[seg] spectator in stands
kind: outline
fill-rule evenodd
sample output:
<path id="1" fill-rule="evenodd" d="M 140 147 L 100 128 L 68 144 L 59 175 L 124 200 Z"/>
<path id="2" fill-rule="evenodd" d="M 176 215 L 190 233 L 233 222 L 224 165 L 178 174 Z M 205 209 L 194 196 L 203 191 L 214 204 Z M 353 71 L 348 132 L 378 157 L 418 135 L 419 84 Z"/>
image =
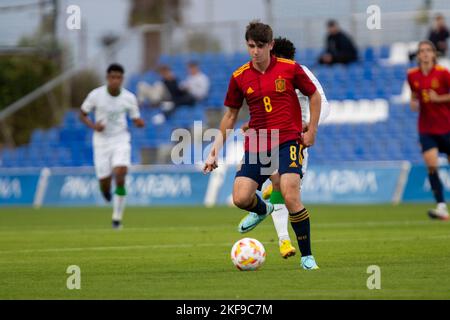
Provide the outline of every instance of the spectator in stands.
<path id="1" fill-rule="evenodd" d="M 171 114 L 180 106 L 192 106 L 206 97 L 209 90 L 209 78 L 199 70 L 198 64 L 192 61 L 188 65 L 189 75 L 186 80 L 180 83 L 172 71 L 169 66 L 163 65 L 158 67 L 158 72 L 162 79 L 151 86 L 143 82 L 139 83 L 138 88 L 138 95 L 141 102 L 147 97 L 153 105 L 160 105 L 161 113 L 154 116 L 152 120 L 153 124 L 158 125 L 164 123 Z"/>
<path id="2" fill-rule="evenodd" d="M 345 64 L 353 62 L 358 59 L 358 53 L 356 48 L 351 38 L 347 34 L 340 30 L 338 23 L 334 20 L 329 20 L 327 23 L 328 34 L 326 40 L 326 45 L 325 52 L 320 56 L 318 60 L 320 64 L 324 64 L 331 65 L 337 63 L 341 63 Z"/>
<path id="3" fill-rule="evenodd" d="M 428 38 L 435 46 L 437 50 L 439 56 L 445 56 L 447 52 L 448 47 L 447 40 L 450 36 L 447 26 L 446 26 L 444 17 L 442 14 L 438 14 L 435 16 L 435 20 L 434 27 L 430 31 Z"/>
<path id="4" fill-rule="evenodd" d="M 201 71 L 197 62 L 192 61 L 188 63 L 188 68 L 189 76 L 181 84 L 181 88 L 185 90 L 195 98 L 196 102 L 199 102 L 205 99 L 209 93 L 210 83 L 208 76 Z"/>

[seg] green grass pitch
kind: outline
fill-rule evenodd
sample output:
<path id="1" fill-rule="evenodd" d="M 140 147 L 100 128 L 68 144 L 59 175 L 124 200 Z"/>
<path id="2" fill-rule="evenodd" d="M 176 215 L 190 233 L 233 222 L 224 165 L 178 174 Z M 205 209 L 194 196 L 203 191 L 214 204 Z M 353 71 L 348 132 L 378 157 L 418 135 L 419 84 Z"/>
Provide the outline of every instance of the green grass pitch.
<path id="1" fill-rule="evenodd" d="M 309 206 L 312 225 L 313 252 L 321 269 L 316 271 L 300 270 L 299 255 L 286 260 L 280 257 L 274 228 L 270 217 L 246 236 L 256 238 L 266 246 L 267 258 L 262 268 L 255 272 L 240 272 L 230 262 L 230 251 L 234 242 L 243 237 L 235 230 L 244 212 L 234 208 L 127 208 L 123 230 L 115 231 L 110 228 L 110 208 L 48 208 L 37 210 L 26 208 L 0 208 L 0 299 L 450 299 L 450 222 L 430 221 L 426 215 L 427 205 L 373 206 Z M 66 270 L 69 265 L 78 265 L 81 270 L 81 290 L 68 290 L 66 286 L 67 275 Z M 378 265 L 381 270 L 381 289 L 369 290 L 366 285 L 369 275 L 366 268 L 371 265 Z"/>

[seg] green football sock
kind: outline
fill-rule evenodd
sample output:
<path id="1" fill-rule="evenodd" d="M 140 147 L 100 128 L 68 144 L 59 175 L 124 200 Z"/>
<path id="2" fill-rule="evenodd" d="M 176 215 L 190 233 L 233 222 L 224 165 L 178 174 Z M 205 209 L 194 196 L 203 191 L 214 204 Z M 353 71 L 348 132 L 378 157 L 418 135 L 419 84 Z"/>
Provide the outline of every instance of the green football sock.
<path id="1" fill-rule="evenodd" d="M 270 202 L 273 204 L 284 204 L 284 198 L 282 196 L 281 191 L 272 191 L 270 198 Z"/>
<path id="2" fill-rule="evenodd" d="M 121 196 L 125 196 L 126 194 L 126 190 L 124 186 L 117 186 L 115 192 L 115 194 Z"/>

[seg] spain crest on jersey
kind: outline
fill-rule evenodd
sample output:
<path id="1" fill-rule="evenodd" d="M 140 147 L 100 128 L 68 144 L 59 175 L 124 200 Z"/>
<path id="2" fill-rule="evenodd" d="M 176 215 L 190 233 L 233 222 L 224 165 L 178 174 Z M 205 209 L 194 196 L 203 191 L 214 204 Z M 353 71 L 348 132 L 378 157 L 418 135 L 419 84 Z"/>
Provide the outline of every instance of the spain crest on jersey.
<path id="1" fill-rule="evenodd" d="M 438 80 L 439 79 L 433 78 L 431 82 L 431 88 L 434 89 L 438 89 L 440 85 L 440 84 Z"/>
<path id="2" fill-rule="evenodd" d="M 278 92 L 284 92 L 286 89 L 286 84 L 285 79 L 279 78 L 275 80 L 275 85 L 277 93 Z"/>

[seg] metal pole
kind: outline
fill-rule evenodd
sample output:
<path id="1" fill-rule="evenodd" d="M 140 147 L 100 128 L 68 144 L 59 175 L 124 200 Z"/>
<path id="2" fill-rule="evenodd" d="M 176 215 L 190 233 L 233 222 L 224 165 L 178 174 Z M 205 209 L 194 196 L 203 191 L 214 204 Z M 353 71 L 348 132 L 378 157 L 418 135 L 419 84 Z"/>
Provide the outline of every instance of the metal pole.
<path id="1" fill-rule="evenodd" d="M 357 19 L 356 15 L 357 5 L 357 1 L 355 0 L 351 0 L 350 3 L 351 9 L 350 7 L 351 17 L 350 25 L 351 31 L 350 29 L 352 37 L 355 42 L 358 43 L 357 34 Z"/>
<path id="2" fill-rule="evenodd" d="M 58 14 L 58 10 L 59 6 L 58 4 L 58 0 L 53 0 L 53 10 L 52 28 L 51 26 L 52 30 L 51 29 L 53 43 L 56 48 L 57 38 L 57 32 Z"/>
<path id="3" fill-rule="evenodd" d="M 274 19 L 273 15 L 273 11 L 272 0 L 266 0 L 266 4 L 265 6 L 266 10 L 266 14 L 267 24 L 268 24 L 273 27 Z"/>
<path id="4" fill-rule="evenodd" d="M 205 22 L 214 22 L 214 0 L 208 0 L 206 1 L 207 5 L 205 12 L 207 16 L 206 17 Z"/>

